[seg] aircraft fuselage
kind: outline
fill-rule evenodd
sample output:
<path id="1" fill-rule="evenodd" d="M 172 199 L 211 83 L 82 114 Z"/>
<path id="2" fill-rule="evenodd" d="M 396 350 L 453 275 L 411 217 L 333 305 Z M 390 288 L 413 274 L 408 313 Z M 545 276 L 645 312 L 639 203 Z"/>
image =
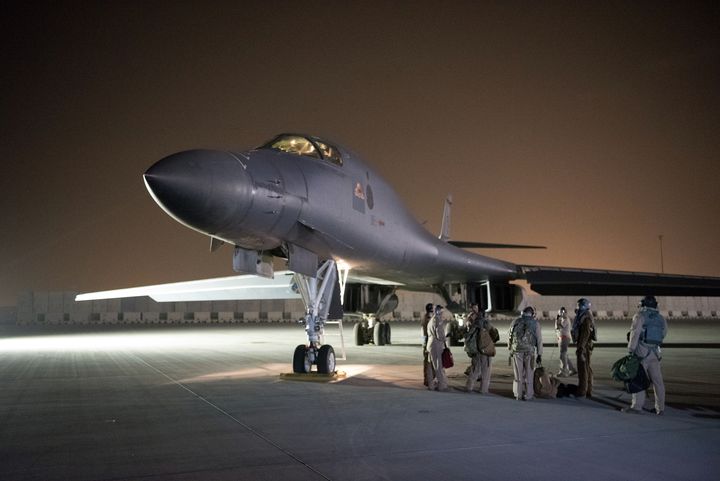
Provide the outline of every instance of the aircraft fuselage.
<path id="1" fill-rule="evenodd" d="M 145 181 L 153 197 L 166 212 L 180 222 L 202 233 L 249 250 L 270 251 L 291 244 L 315 253 L 319 257 L 345 263 L 356 274 L 392 281 L 411 287 L 425 287 L 445 282 L 480 281 L 491 279 L 512 279 L 517 277 L 517 268 L 514 264 L 464 251 L 435 237 L 416 221 L 387 182 L 355 154 L 332 145 L 341 160 L 334 162 L 320 155 L 315 157 L 266 147 L 238 153 L 208 150 L 190 150 L 171 155 L 159 161 L 145 173 Z"/>

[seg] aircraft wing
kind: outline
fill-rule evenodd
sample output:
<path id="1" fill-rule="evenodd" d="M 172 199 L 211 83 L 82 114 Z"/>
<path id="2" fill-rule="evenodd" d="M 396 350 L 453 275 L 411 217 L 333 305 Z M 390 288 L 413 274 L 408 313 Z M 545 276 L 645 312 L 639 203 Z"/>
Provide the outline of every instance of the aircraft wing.
<path id="1" fill-rule="evenodd" d="M 499 243 L 477 242 L 471 241 L 459 241 L 449 240 L 448 243 L 457 247 L 462 248 L 498 248 L 521 249 L 545 249 L 548 247 L 542 246 L 513 244 Z"/>
<path id="2" fill-rule="evenodd" d="M 677 296 L 720 296 L 720 277 L 712 277 L 602 270 L 518 265 L 521 277 L 527 280 L 532 290 L 542 295 L 633 295 L 642 296 L 646 295 Z"/>
<path id="3" fill-rule="evenodd" d="M 173 283 L 104 291 L 76 295 L 76 301 L 148 296 L 157 302 L 204 301 L 239 300 L 293 299 L 301 297 L 294 287 L 293 272 L 289 271 L 277 271 L 272 279 L 251 275 L 244 275 Z"/>
<path id="4" fill-rule="evenodd" d="M 351 271 L 347 278 L 347 283 L 354 283 L 369 284 L 389 286 L 397 286 L 399 287 L 405 285 L 399 282 L 394 281 L 375 277 L 359 275 L 353 274 Z"/>
<path id="5" fill-rule="evenodd" d="M 80 294 L 76 296 L 76 301 L 81 301 L 148 296 L 157 302 L 180 302 L 203 301 L 238 300 L 300 299 L 301 297 L 294 286 L 293 271 L 276 271 L 273 279 L 252 275 L 242 275 L 136 287 Z M 401 286 L 398 282 L 367 276 L 350 275 L 346 281 L 350 283 L 364 283 Z"/>

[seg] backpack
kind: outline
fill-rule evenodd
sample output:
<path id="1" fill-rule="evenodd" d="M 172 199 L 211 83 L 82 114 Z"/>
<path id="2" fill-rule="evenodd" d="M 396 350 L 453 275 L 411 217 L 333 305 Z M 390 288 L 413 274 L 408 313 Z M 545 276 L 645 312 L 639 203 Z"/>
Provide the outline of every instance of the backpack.
<path id="1" fill-rule="evenodd" d="M 625 382 L 633 380 L 637 375 L 638 370 L 641 364 L 641 359 L 634 354 L 628 354 L 615 362 L 611 369 L 611 375 L 614 380 Z"/>
<path id="2" fill-rule="evenodd" d="M 644 367 L 640 365 L 634 378 L 630 380 L 624 381 L 624 387 L 625 391 L 632 394 L 640 392 L 646 390 L 650 386 L 651 382 L 648 376 Z"/>
<path id="3" fill-rule="evenodd" d="M 484 355 L 491 356 L 495 356 L 496 352 L 495 345 L 493 338 L 491 334 L 491 330 L 487 328 L 479 328 L 480 335 L 478 340 L 479 342 L 479 352 Z"/>
<path id="4" fill-rule="evenodd" d="M 478 335 L 480 328 L 476 326 L 472 326 L 465 334 L 464 339 L 464 349 L 469 357 L 473 357 L 477 355 L 480 351 L 478 347 Z"/>
<path id="5" fill-rule="evenodd" d="M 664 323 L 661 315 L 656 311 L 648 310 L 644 317 L 643 330 L 640 337 L 641 341 L 647 344 L 655 345 L 659 345 L 663 342 L 665 335 Z"/>
<path id="6" fill-rule="evenodd" d="M 540 398 L 545 398 L 549 399 L 556 398 L 558 393 L 558 389 L 560 384 L 559 380 L 547 372 L 542 366 L 538 366 L 534 371 L 534 380 L 533 384 L 535 395 Z"/>
<path id="7" fill-rule="evenodd" d="M 490 325 L 489 331 L 491 339 L 492 339 L 493 343 L 497 343 L 500 339 L 500 335 L 498 330 L 494 326 Z"/>
<path id="8" fill-rule="evenodd" d="M 577 393 L 578 386 L 574 384 L 568 384 L 560 383 L 558 386 L 556 398 L 560 398 L 565 397 L 571 397 L 569 396 L 575 397 Z"/>
<path id="9" fill-rule="evenodd" d="M 537 321 L 533 319 L 520 318 L 519 322 L 516 323 L 512 332 L 512 341 L 511 346 L 513 352 L 532 352 L 534 349 L 537 342 L 535 335 L 535 324 Z"/>

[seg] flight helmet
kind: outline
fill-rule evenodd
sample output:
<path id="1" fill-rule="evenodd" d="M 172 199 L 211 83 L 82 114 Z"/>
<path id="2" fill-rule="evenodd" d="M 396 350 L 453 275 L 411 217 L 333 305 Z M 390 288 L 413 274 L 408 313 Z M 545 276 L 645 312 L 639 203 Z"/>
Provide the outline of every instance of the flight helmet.
<path id="1" fill-rule="evenodd" d="M 523 309 L 522 314 L 523 317 L 535 317 L 536 312 L 534 308 L 532 306 L 528 306 Z"/>
<path id="2" fill-rule="evenodd" d="M 591 306 L 591 304 L 589 300 L 585 298 L 579 298 L 577 302 L 577 307 L 576 312 L 582 311 L 589 310 Z"/>
<path id="3" fill-rule="evenodd" d="M 427 303 L 425 307 L 427 313 L 429 313 L 433 312 L 433 304 L 431 303 Z"/>
<path id="4" fill-rule="evenodd" d="M 653 296 L 648 295 L 643 298 L 640 302 L 640 307 L 646 307 L 656 309 L 658 305 L 656 298 Z"/>

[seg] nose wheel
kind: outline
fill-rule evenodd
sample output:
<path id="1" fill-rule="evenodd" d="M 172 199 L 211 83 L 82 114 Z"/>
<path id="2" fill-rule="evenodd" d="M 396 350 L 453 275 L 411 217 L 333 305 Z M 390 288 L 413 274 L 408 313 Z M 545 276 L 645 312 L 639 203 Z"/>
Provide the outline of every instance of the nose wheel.
<path id="1" fill-rule="evenodd" d="M 293 371 L 296 373 L 309 373 L 312 367 L 312 363 L 308 355 L 308 347 L 305 345 L 298 345 L 295 350 L 293 357 Z"/>
<path id="2" fill-rule="evenodd" d="M 317 364 L 318 368 L 318 372 L 324 374 L 330 374 L 335 372 L 335 356 L 334 349 L 329 345 L 324 345 L 319 348 L 318 354 Z"/>
<path id="3" fill-rule="evenodd" d="M 331 374 L 335 372 L 336 366 L 336 360 L 334 350 L 331 345 L 323 345 L 318 349 L 313 347 L 309 347 L 305 345 L 298 345 L 295 350 L 293 357 L 293 371 L 296 373 L 310 373 L 313 364 L 317 364 L 317 372 L 321 374 Z"/>

